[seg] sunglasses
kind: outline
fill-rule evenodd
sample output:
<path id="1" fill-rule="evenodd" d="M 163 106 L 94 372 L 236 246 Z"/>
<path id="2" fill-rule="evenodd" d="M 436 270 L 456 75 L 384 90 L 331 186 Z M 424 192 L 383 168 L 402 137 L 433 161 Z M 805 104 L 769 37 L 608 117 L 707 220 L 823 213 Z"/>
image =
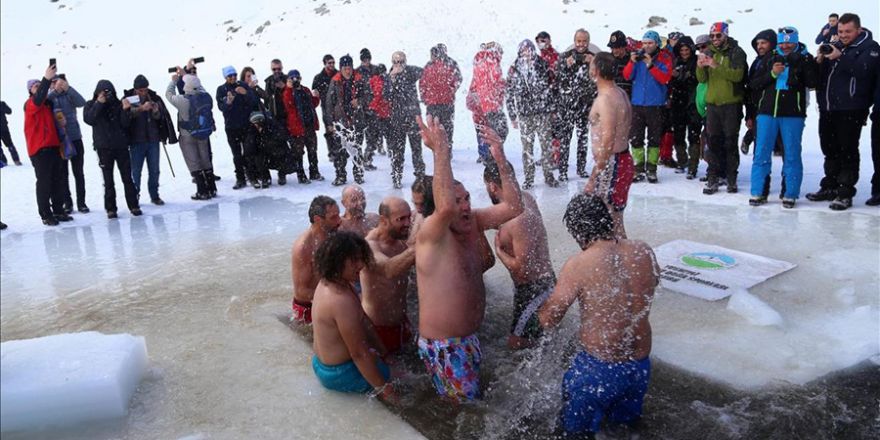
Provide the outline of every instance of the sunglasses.
<path id="1" fill-rule="evenodd" d="M 706 50 L 708 46 L 709 45 L 704 44 L 703 45 L 699 45 L 695 47 L 699 50 Z"/>
<path id="2" fill-rule="evenodd" d="M 280 68 L 272 68 L 271 70 L 274 72 L 280 72 L 284 69 Z"/>
<path id="3" fill-rule="evenodd" d="M 335 61 L 329 61 L 324 64 L 326 65 L 335 65 Z"/>
<path id="4" fill-rule="evenodd" d="M 797 32 L 796 29 L 789 27 L 781 27 L 783 28 L 779 28 L 778 31 L 780 33 L 788 34 L 792 34 Z"/>
<path id="5" fill-rule="evenodd" d="M 406 63 L 403 61 L 393 61 L 393 64 L 397 65 L 404 64 Z"/>
<path id="6" fill-rule="evenodd" d="M 715 34 L 710 34 L 710 39 L 721 39 L 725 36 L 724 35 L 723 33 L 713 33 Z"/>

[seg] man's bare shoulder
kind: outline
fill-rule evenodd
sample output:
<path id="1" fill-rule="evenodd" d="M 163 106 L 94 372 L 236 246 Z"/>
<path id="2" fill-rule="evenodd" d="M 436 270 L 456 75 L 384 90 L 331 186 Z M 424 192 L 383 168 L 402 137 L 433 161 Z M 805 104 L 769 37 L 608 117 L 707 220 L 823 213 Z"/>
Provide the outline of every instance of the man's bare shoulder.
<path id="1" fill-rule="evenodd" d="M 294 241 L 293 245 L 292 250 L 294 254 L 301 254 L 305 252 L 313 252 L 312 246 L 313 242 L 312 230 L 307 229 Z"/>

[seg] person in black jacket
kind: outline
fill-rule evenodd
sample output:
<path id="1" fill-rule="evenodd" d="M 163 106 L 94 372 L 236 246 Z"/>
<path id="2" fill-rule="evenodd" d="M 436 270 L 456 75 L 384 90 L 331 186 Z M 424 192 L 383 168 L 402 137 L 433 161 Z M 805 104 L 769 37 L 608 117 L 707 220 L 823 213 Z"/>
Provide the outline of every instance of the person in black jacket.
<path id="1" fill-rule="evenodd" d="M 568 179 L 569 153 L 573 130 L 577 130 L 577 172 L 580 177 L 589 177 L 586 169 L 588 142 L 588 116 L 597 92 L 595 84 L 588 74 L 590 64 L 594 55 L 589 49 L 590 41 L 590 33 L 583 29 L 575 31 L 574 40 L 574 48 L 560 54 L 556 71 L 556 82 L 559 95 L 560 119 L 557 127 L 557 138 L 560 139 L 559 180 L 565 183 Z"/>
<path id="2" fill-rule="evenodd" d="M 314 95 L 319 97 L 321 101 L 320 106 L 322 111 L 322 115 L 327 112 L 325 106 L 327 99 L 327 94 L 331 80 L 338 72 L 335 66 L 335 59 L 331 54 L 327 54 L 322 58 L 323 69 L 314 77 L 311 89 Z M 338 151 L 341 147 L 339 140 L 332 134 L 331 127 L 324 124 L 324 135 L 328 153 L 329 151 Z"/>
<path id="3" fill-rule="evenodd" d="M 8 128 L 8 123 L 6 115 L 12 114 L 11 108 L 4 102 L 0 100 L 0 139 L 5 146 L 9 149 L 10 155 L 14 163 L 20 167 L 22 164 L 15 146 L 12 140 L 10 132 Z M 0 160 L 8 164 L 9 163 L 1 148 L 0 151 Z"/>
<path id="4" fill-rule="evenodd" d="M 217 88 L 216 99 L 218 107 L 223 114 L 227 138 L 233 157 L 236 179 L 233 189 L 239 189 L 245 186 L 245 177 L 247 177 L 255 188 L 269 187 L 264 175 L 259 175 L 253 170 L 248 170 L 246 164 L 246 150 L 250 150 L 247 144 L 251 128 L 248 118 L 251 112 L 258 109 L 258 100 L 256 95 L 247 84 L 237 80 L 237 73 L 234 67 L 229 66 L 222 68 L 225 82 Z"/>
<path id="5" fill-rule="evenodd" d="M 749 81 L 760 75 L 766 66 L 766 57 L 771 56 L 776 47 L 776 33 L 771 29 L 765 29 L 757 34 L 752 40 L 751 44 L 757 55 L 750 65 L 747 76 Z M 750 146 L 755 140 L 755 128 L 756 106 L 762 92 L 761 90 L 752 90 L 747 82 L 744 96 L 745 114 L 745 124 L 748 130 L 743 137 L 741 144 L 741 150 L 743 154 L 747 154 Z M 778 153 L 781 155 L 781 148 Z"/>
<path id="6" fill-rule="evenodd" d="M 273 59 L 270 64 L 272 74 L 264 80 L 265 84 L 264 96 L 260 96 L 263 100 L 266 111 L 277 121 L 281 122 L 286 121 L 287 116 L 282 97 L 287 79 L 284 70 L 282 61 L 279 59 Z"/>
<path id="7" fill-rule="evenodd" d="M 133 89 L 125 90 L 123 95 L 128 98 L 137 96 L 137 105 L 132 105 L 130 110 L 132 120 L 129 129 L 130 153 L 132 168 L 132 177 L 139 199 L 142 168 L 146 160 L 148 170 L 148 190 L 152 204 L 162 206 L 164 202 L 159 195 L 160 155 L 160 144 L 176 144 L 178 141 L 172 119 L 164 103 L 157 93 L 149 88 L 149 81 L 142 75 L 138 75 L 133 82 Z"/>
<path id="8" fill-rule="evenodd" d="M 551 118 L 554 109 L 551 91 L 549 64 L 539 56 L 531 40 L 527 39 L 521 42 L 518 49 L 518 57 L 509 69 L 508 73 L 506 94 L 507 106 L 512 127 L 520 130 L 523 147 L 522 156 L 525 179 L 522 188 L 527 189 L 532 187 L 535 178 L 534 143 L 536 133 L 540 143 L 541 165 L 546 185 L 553 188 L 559 185 L 555 178 L 552 168 L 552 135 Z"/>
<path id="9" fill-rule="evenodd" d="M 626 35 L 622 31 L 618 30 L 611 34 L 607 46 L 611 49 L 611 53 L 614 58 L 615 64 L 615 76 L 614 80 L 616 85 L 625 91 L 631 99 L 632 94 L 632 82 L 626 79 L 623 73 L 624 69 L 630 60 L 630 54 L 627 48 L 628 43 Z"/>
<path id="10" fill-rule="evenodd" d="M 118 167 L 121 180 L 123 184 L 127 206 L 133 216 L 141 216 L 142 212 L 139 206 L 137 195 L 132 179 L 131 164 L 128 148 L 129 144 L 128 130 L 131 125 L 130 102 L 124 98 L 121 102 L 117 97 L 115 88 L 109 80 L 100 80 L 97 84 L 92 100 L 86 103 L 84 111 L 84 122 L 92 126 L 93 145 L 97 152 L 104 182 L 104 206 L 109 219 L 114 219 L 118 217 L 117 213 L 116 194 L 113 174 L 114 164 Z"/>
<path id="11" fill-rule="evenodd" d="M 406 55 L 399 51 L 393 54 L 392 61 L 393 65 L 385 79 L 383 91 L 383 95 L 391 105 L 391 130 L 389 134 L 389 153 L 391 157 L 393 186 L 398 189 L 402 187 L 401 181 L 403 172 L 404 158 L 406 143 L 408 138 L 412 156 L 414 174 L 417 179 L 425 174 L 425 166 L 422 156 L 422 139 L 416 119 L 421 113 L 417 88 L 417 83 L 421 77 L 424 69 L 420 67 L 407 65 Z"/>
<path id="12" fill-rule="evenodd" d="M 830 46 L 831 54 L 818 53 L 816 60 L 820 66 L 820 80 L 817 94 L 820 110 L 819 130 L 820 144 L 824 157 L 824 176 L 820 184 L 820 190 L 805 196 L 812 201 L 833 201 L 829 206 L 832 210 L 845 210 L 852 206 L 852 199 L 856 193 L 855 187 L 859 177 L 859 138 L 873 100 L 873 89 L 880 73 L 880 47 L 868 29 L 862 28 L 857 14 L 842 14 L 838 23 L 838 41 Z"/>
<path id="13" fill-rule="evenodd" d="M 818 82 L 818 66 L 803 44 L 799 42 L 797 29 L 791 27 L 783 27 L 778 34 L 776 50 L 764 57 L 765 66 L 755 78 L 750 81 L 750 87 L 753 92 L 760 94 L 757 104 L 757 135 L 755 153 L 751 173 L 751 192 L 750 205 L 756 206 L 766 203 L 768 198 L 764 192 L 764 183 L 771 170 L 771 161 L 772 153 L 778 134 L 782 137 L 784 148 L 783 175 L 784 184 L 783 197 L 783 208 L 793 208 L 799 195 L 803 174 L 803 168 L 801 156 L 801 142 L 806 116 L 806 103 L 807 89 L 816 87 Z"/>
<path id="14" fill-rule="evenodd" d="M 700 154 L 700 133 L 702 129 L 702 119 L 697 110 L 695 100 L 696 89 L 698 82 L 696 78 L 696 50 L 693 40 L 688 36 L 683 36 L 673 48 L 676 55 L 674 66 L 669 84 L 672 130 L 673 128 L 676 162 L 680 170 L 686 169 L 690 180 L 695 177 L 698 169 Z"/>

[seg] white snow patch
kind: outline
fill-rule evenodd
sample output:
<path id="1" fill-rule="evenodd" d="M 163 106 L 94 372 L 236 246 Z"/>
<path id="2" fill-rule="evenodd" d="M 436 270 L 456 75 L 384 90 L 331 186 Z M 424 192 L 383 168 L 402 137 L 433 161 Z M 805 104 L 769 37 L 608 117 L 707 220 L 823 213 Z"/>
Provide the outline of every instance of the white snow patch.
<path id="1" fill-rule="evenodd" d="M 772 326 L 783 327 L 783 320 L 781 315 L 769 305 L 757 297 L 751 294 L 747 290 L 741 289 L 737 289 L 728 300 L 727 309 L 728 310 L 744 318 L 753 325 L 764 326 Z"/>

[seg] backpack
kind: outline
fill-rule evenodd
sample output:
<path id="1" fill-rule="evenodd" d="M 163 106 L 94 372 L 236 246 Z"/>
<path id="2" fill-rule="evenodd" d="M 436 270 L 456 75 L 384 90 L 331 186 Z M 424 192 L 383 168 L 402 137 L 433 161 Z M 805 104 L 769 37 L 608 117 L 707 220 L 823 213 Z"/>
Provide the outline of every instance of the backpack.
<path id="1" fill-rule="evenodd" d="M 208 93 L 197 93 L 193 95 L 184 95 L 189 103 L 189 116 L 188 121 L 180 121 L 180 128 L 189 131 L 192 136 L 201 140 L 208 139 L 215 129 L 215 124 L 212 111 L 213 105 L 213 101 L 211 97 Z"/>

